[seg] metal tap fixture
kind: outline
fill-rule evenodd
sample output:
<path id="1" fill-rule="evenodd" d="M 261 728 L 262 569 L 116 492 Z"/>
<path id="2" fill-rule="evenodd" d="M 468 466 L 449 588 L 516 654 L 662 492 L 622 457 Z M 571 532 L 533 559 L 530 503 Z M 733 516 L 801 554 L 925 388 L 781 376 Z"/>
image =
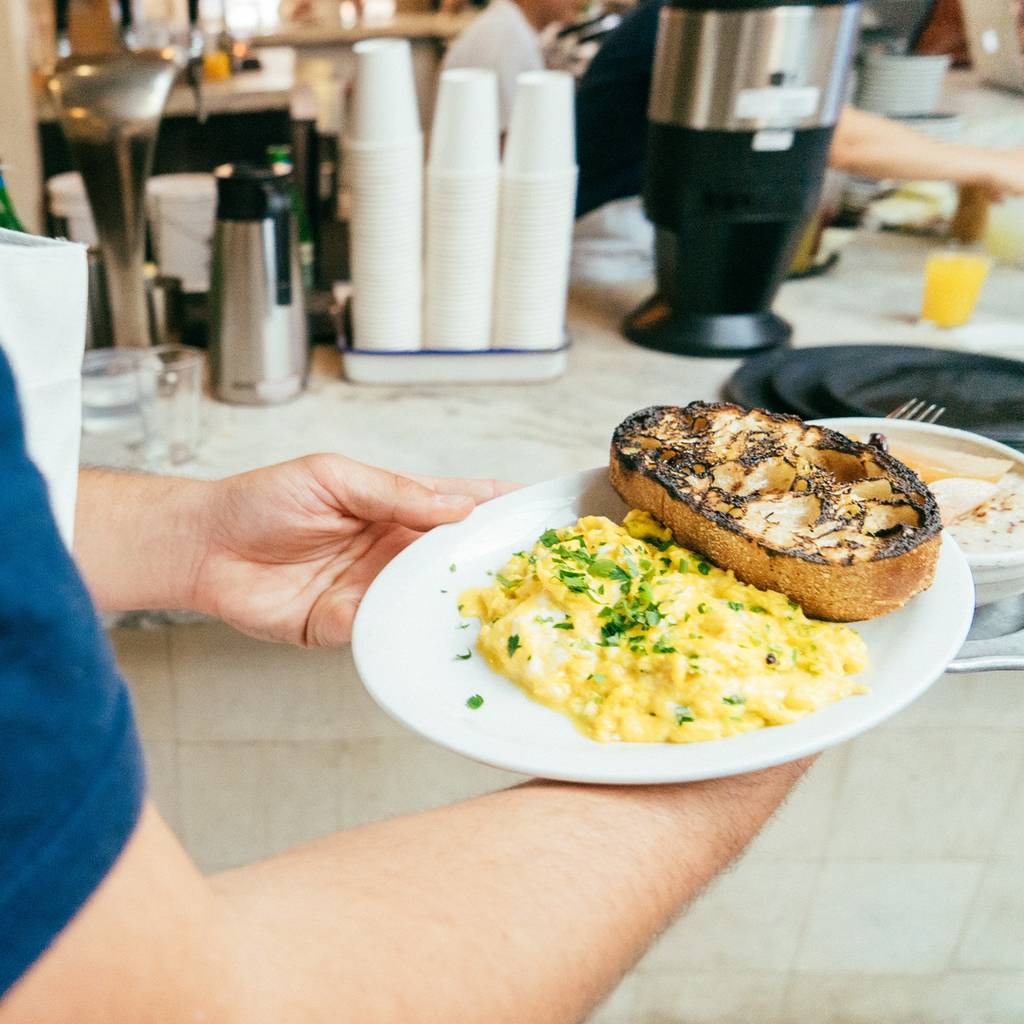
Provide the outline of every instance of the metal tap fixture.
<path id="1" fill-rule="evenodd" d="M 152 168 L 157 132 L 170 89 L 183 64 L 195 96 L 197 118 L 205 120 L 202 86 L 202 43 L 198 28 L 198 0 L 189 1 L 190 45 L 136 50 L 129 46 L 135 37 L 131 0 L 57 0 L 58 52 L 62 54 L 47 82 L 76 167 L 82 175 L 99 238 L 108 289 L 115 344 L 122 347 L 145 347 L 151 343 L 144 276 L 145 216 L 145 187 Z"/>
<path id="2" fill-rule="evenodd" d="M 47 83 L 76 166 L 83 178 L 96 226 L 108 284 L 115 344 L 122 347 L 144 347 L 150 344 L 144 275 L 145 213 L 145 188 L 152 166 L 158 125 L 178 66 L 166 51 L 149 50 L 132 52 L 122 48 L 113 52 L 83 56 L 73 55 L 59 60 Z"/>

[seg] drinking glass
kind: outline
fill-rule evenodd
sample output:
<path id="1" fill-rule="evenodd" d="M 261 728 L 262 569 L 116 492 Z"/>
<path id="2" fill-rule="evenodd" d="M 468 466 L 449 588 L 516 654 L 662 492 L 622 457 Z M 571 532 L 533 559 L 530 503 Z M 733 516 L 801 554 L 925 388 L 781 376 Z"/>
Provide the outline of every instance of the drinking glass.
<path id="1" fill-rule="evenodd" d="M 162 346 L 145 350 L 103 349 L 87 351 L 83 362 L 82 381 L 82 433 L 81 462 L 94 465 L 156 470 L 190 461 L 198 452 L 201 429 L 201 407 L 204 353 L 181 346 Z"/>
<path id="2" fill-rule="evenodd" d="M 145 351 L 144 393 L 151 398 L 142 404 L 145 427 L 147 464 L 154 469 L 164 464 L 177 465 L 193 460 L 198 453 L 200 438 L 201 404 L 203 384 L 204 354 L 200 351 L 182 346 L 166 345 Z"/>
<path id="3" fill-rule="evenodd" d="M 143 414 L 143 407 L 147 399 L 141 369 L 146 352 L 138 350 L 106 348 L 85 351 L 82 372 L 82 433 L 80 458 L 83 464 L 115 467 L 142 468 L 145 463 L 146 424 Z"/>
<path id="4" fill-rule="evenodd" d="M 945 328 L 962 326 L 970 320 L 992 262 L 988 257 L 966 252 L 949 251 L 933 253 L 928 259 L 926 266 L 924 292 L 921 317 Z"/>

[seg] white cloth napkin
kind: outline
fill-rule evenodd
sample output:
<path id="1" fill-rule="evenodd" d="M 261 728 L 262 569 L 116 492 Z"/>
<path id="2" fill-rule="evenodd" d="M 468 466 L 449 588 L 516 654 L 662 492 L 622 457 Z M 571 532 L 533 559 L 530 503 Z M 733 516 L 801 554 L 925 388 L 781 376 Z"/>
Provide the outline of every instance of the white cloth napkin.
<path id="1" fill-rule="evenodd" d="M 81 368 L 84 350 L 87 292 L 87 262 L 85 246 L 0 229 L 0 344 L 14 371 L 25 428 L 28 451 L 47 483 L 54 515 L 66 545 L 71 548 L 77 487 L 81 421 Z"/>

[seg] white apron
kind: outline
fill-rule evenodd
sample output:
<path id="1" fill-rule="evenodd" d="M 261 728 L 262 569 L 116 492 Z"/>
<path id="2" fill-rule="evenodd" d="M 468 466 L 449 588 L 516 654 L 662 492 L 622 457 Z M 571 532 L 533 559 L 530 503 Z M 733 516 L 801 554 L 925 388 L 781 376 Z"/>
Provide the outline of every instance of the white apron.
<path id="1" fill-rule="evenodd" d="M 87 263 L 85 246 L 0 229 L 0 344 L 14 371 L 25 429 L 28 451 L 47 483 L 52 508 L 63 540 L 70 550 L 72 543 L 79 457 L 81 413 L 81 367 L 84 349 L 87 290 Z"/>

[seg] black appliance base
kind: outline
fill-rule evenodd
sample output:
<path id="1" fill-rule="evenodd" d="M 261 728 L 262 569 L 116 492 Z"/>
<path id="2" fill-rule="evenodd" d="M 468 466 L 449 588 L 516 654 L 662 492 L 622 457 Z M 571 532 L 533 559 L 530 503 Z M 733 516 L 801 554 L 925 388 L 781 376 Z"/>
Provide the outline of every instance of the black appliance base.
<path id="1" fill-rule="evenodd" d="M 774 313 L 725 314 L 705 314 L 673 311 L 665 300 L 656 294 L 628 316 L 623 323 L 623 330 L 627 338 L 641 346 L 675 354 L 705 357 L 739 357 L 788 345 L 792 332 L 791 325 Z"/>

